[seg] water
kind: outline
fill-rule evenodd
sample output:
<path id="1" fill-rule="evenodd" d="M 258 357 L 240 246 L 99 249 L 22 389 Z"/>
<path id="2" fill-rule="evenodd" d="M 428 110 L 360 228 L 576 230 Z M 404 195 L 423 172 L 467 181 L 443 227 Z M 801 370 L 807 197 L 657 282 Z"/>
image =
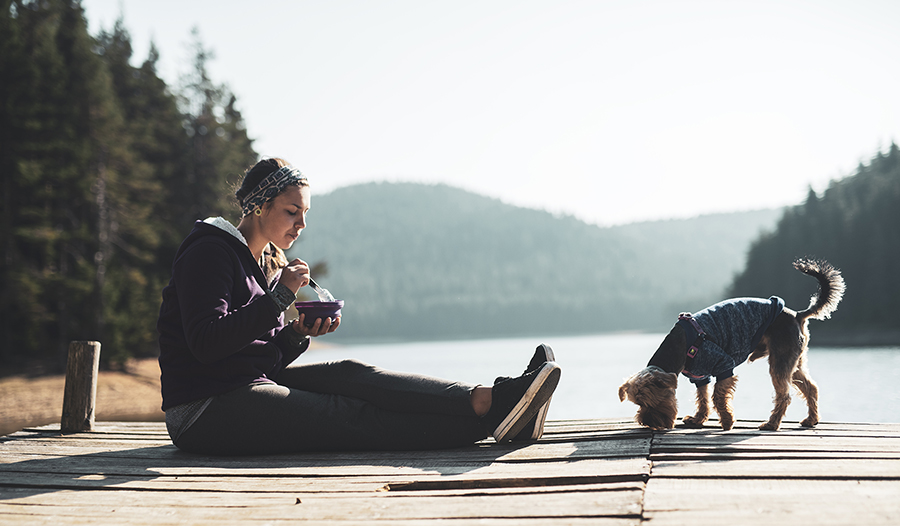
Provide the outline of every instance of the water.
<path id="1" fill-rule="evenodd" d="M 546 343 L 552 347 L 563 370 L 562 378 L 553 398 L 548 415 L 549 419 L 633 418 L 636 406 L 629 402 L 619 403 L 617 392 L 622 380 L 643 367 L 663 339 L 664 334 L 609 334 L 590 336 L 436 342 L 423 342 L 337 346 L 311 350 L 299 358 L 297 363 L 354 358 L 389 369 L 412 372 L 476 384 L 491 385 L 496 376 L 516 376 L 522 373 L 538 343 Z M 900 423 L 900 348 L 812 348 L 809 352 L 809 369 L 820 388 L 820 415 L 823 422 L 865 422 Z M 771 412 L 773 391 L 766 362 L 745 363 L 735 370 L 739 380 L 734 402 L 736 415 L 738 419 L 766 420 Z M 693 412 L 695 388 L 681 376 L 678 389 L 679 416 Z M 792 391 L 792 402 L 785 420 L 798 421 L 806 417 L 805 404 L 797 392 Z"/>

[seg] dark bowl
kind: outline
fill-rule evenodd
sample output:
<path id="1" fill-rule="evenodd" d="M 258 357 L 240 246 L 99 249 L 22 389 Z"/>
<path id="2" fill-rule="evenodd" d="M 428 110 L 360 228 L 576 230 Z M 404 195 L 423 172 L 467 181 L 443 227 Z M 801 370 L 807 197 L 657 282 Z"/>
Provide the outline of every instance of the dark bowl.
<path id="1" fill-rule="evenodd" d="M 299 314 L 305 314 L 304 325 L 311 328 L 319 317 L 323 320 L 330 317 L 334 321 L 337 317 L 341 315 L 341 309 L 344 304 L 344 300 L 336 300 L 332 302 L 314 301 L 299 301 L 294 304 Z"/>

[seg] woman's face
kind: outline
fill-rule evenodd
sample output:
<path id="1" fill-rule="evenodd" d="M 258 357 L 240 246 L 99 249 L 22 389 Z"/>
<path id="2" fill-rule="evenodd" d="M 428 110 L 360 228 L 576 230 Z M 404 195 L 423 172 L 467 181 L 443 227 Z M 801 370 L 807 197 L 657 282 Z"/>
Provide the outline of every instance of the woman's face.
<path id="1" fill-rule="evenodd" d="M 299 236 L 301 231 L 306 225 L 306 215 L 310 208 L 310 190 L 308 186 L 295 186 L 291 185 L 263 207 L 263 213 L 261 219 L 261 233 L 271 242 L 283 250 L 287 250 Z"/>

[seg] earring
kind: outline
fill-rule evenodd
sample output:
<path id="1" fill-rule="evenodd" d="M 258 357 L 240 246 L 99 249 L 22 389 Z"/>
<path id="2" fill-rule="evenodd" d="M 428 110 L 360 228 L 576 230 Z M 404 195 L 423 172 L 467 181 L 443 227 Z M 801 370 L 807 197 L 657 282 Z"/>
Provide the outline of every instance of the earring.
<path id="1" fill-rule="evenodd" d="M 258 216 L 261 216 L 262 212 L 260 207 L 258 207 L 254 210 L 254 214 Z"/>

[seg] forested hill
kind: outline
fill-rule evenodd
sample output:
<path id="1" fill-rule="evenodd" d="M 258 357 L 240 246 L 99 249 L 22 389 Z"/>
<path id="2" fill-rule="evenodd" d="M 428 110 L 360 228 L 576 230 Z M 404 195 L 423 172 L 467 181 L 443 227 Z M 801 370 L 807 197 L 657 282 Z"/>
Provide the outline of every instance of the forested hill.
<path id="1" fill-rule="evenodd" d="M 402 183 L 372 183 L 342 188 L 321 196 L 314 194 L 308 226 L 290 254 L 312 263 L 327 261 L 328 274 L 319 281 L 346 302 L 344 323 L 335 339 L 410 339 L 457 338 L 631 330 L 667 330 L 678 312 L 697 309 L 720 299 L 734 275 L 742 269 L 747 248 L 763 229 L 772 229 L 781 211 L 774 210 L 707 216 L 692 219 L 652 222 L 603 228 L 566 216 L 517 207 L 452 187 Z"/>
<path id="2" fill-rule="evenodd" d="M 815 328 L 814 338 L 835 343 L 899 343 L 900 339 L 900 216 L 900 152 L 893 142 L 887 153 L 878 153 L 867 166 L 861 163 L 854 175 L 833 182 L 821 197 L 811 190 L 805 203 L 786 210 L 775 231 L 757 240 L 749 253 L 746 269 L 735 280 L 729 290 L 732 295 L 759 295 L 769 290 L 777 290 L 790 305 L 807 306 L 810 293 L 816 289 L 814 283 L 798 282 L 795 277 L 797 273 L 783 263 L 796 257 L 809 255 L 826 259 L 842 270 L 847 286 L 846 294 L 832 320 Z"/>

